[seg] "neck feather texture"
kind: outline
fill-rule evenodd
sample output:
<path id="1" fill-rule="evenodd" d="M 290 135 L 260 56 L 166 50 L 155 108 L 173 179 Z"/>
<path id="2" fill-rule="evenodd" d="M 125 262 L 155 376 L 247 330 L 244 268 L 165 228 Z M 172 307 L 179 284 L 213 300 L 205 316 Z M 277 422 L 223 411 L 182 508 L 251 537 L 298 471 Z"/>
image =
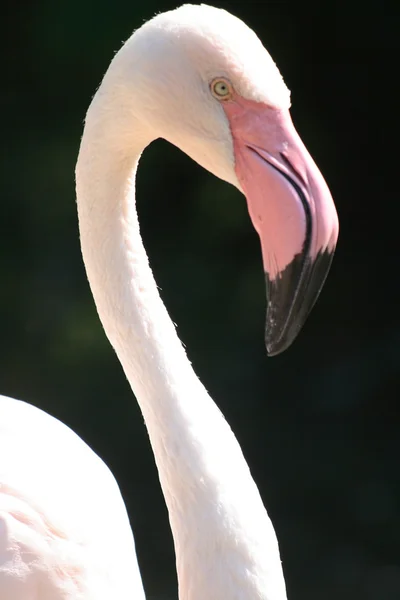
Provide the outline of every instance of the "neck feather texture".
<path id="1" fill-rule="evenodd" d="M 101 87 L 88 112 L 77 167 L 77 199 L 82 251 L 88 277 L 99 315 L 107 335 L 119 358 L 144 416 L 169 514 L 175 544 L 180 600 L 285 600 L 286 594 L 275 533 L 237 441 L 225 419 L 196 376 L 158 292 L 141 239 L 135 204 L 135 175 L 141 152 L 156 135 L 149 135 L 130 112 L 119 136 L 113 121 L 118 111 L 101 110 Z M 121 114 L 114 121 L 121 123 Z"/>

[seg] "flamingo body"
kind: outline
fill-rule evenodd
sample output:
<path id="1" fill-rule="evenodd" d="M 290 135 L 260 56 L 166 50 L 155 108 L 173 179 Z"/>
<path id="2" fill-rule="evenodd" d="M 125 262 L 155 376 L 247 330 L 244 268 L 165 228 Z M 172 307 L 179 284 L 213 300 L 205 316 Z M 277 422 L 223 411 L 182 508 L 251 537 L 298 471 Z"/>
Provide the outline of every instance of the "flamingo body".
<path id="1" fill-rule="evenodd" d="M 78 435 L 58 420 L 32 405 L 0 395 L 0 534 L 0 600 L 79 600 L 121 598 L 136 600 L 145 599 L 136 558 L 134 542 L 124 503 L 113 475 L 105 464 Z"/>

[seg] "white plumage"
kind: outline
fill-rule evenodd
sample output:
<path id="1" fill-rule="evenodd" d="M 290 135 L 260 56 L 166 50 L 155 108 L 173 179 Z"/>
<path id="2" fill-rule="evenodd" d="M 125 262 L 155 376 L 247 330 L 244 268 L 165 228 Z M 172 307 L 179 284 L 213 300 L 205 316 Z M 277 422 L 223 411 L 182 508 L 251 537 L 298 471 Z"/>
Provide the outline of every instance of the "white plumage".
<path id="1" fill-rule="evenodd" d="M 210 7 L 188 5 L 156 17 L 136 31 L 114 58 L 89 108 L 76 171 L 79 222 L 83 257 L 99 316 L 140 405 L 151 441 L 168 510 L 176 551 L 180 600 L 284 600 L 286 595 L 276 536 L 235 436 L 194 372 L 159 295 L 140 236 L 135 203 L 135 173 L 142 150 L 158 136 L 167 139 L 213 173 L 242 189 L 237 176 L 231 126 L 223 107 L 210 92 L 210 82 L 216 77 L 228 78 L 239 97 L 283 111 L 289 109 L 289 93 L 273 61 L 253 32 L 229 13 Z M 32 406 L 2 396 L 0 404 L 0 600 L 138 600 L 144 598 L 132 536 L 124 504 L 114 478 L 102 461 L 66 426 Z"/>
<path id="2" fill-rule="evenodd" d="M 46 413 L 26 403 L 0 396 L 0 600 L 104 600 L 114 598 L 145 599 L 137 563 L 133 538 L 124 504 L 114 477 L 102 460 L 68 427 Z"/>

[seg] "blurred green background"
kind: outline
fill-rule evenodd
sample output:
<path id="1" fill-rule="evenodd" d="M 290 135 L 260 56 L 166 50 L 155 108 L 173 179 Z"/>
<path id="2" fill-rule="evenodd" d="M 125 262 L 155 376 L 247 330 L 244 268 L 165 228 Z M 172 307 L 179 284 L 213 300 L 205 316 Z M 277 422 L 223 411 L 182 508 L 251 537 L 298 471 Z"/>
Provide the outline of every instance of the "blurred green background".
<path id="1" fill-rule="evenodd" d="M 197 372 L 236 432 L 277 530 L 290 600 L 396 600 L 400 599 L 399 378 L 400 342 L 399 290 L 398 93 L 399 8 L 387 3 L 272 0 L 264 2 L 217 2 L 253 26 L 273 56 L 292 91 L 292 114 L 297 128 L 329 184 L 339 211 L 341 231 L 336 257 L 323 293 L 299 338 L 284 355 L 267 360 L 264 346 L 265 290 L 258 239 L 249 222 L 244 199 L 230 186 L 213 178 L 176 149 L 159 140 L 146 151 L 139 167 L 138 202 L 144 239 L 162 295 Z M 74 190 L 74 168 L 86 109 L 113 55 L 130 33 L 156 12 L 176 7 L 176 2 L 157 0 L 75 0 L 57 2 L 41 0 L 6 4 L 2 19 L 2 128 L 0 246 L 0 392 L 29 401 L 65 421 L 93 447 L 114 471 L 127 504 L 148 599 L 176 599 L 176 581 L 172 540 L 157 474 L 142 418 L 118 362 L 100 326 L 83 269 L 79 247 Z"/>

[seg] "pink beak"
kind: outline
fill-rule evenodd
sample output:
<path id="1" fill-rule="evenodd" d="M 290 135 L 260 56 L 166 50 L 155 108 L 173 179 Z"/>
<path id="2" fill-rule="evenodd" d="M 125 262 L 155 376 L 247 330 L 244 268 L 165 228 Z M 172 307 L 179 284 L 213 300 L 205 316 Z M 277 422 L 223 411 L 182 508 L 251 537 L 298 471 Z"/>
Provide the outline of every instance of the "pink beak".
<path id="1" fill-rule="evenodd" d="M 295 339 L 318 297 L 329 270 L 338 237 L 338 218 L 330 192 L 321 174 L 297 133 L 294 127 L 288 110 L 279 110 L 235 95 L 232 100 L 223 103 L 223 107 L 229 120 L 234 143 L 235 171 L 242 189 L 246 196 L 252 222 L 260 237 L 267 289 L 266 347 L 269 355 L 275 355 L 286 349 Z"/>

